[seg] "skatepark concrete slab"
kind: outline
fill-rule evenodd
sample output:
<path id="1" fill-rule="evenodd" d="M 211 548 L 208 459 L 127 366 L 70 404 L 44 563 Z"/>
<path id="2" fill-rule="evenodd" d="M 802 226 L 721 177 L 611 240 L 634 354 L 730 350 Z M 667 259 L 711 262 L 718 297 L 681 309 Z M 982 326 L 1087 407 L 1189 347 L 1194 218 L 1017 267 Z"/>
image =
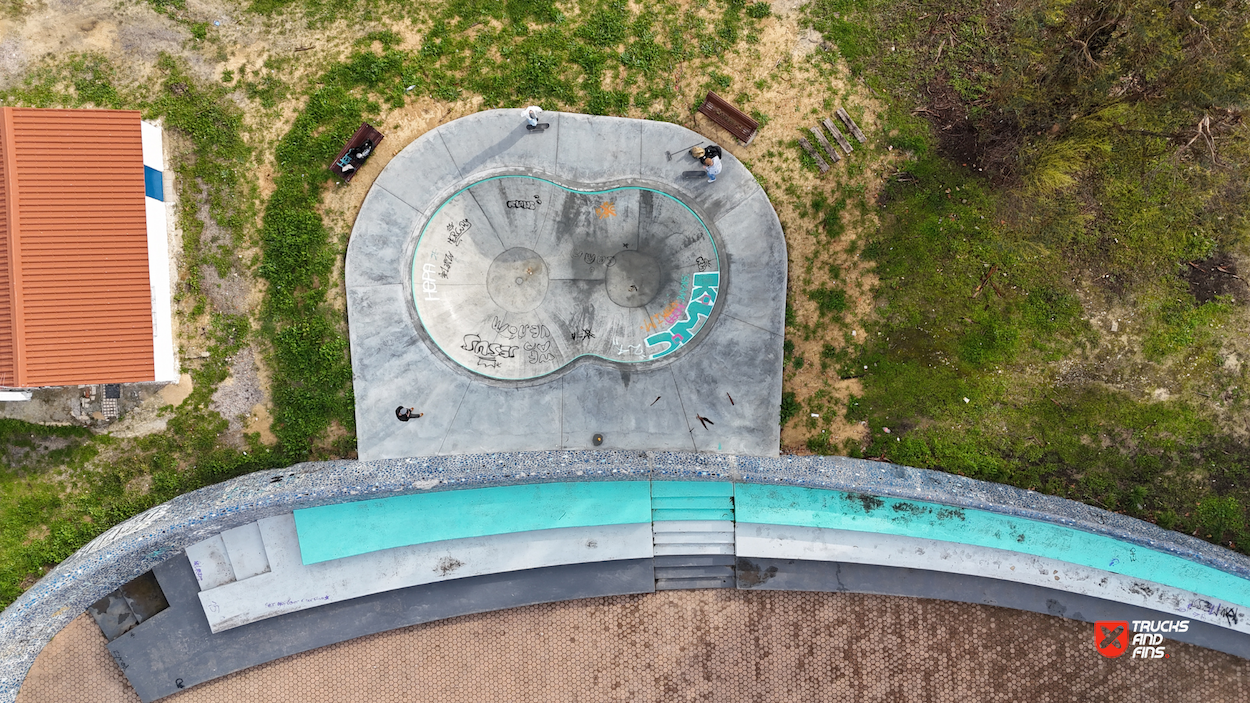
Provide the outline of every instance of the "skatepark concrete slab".
<path id="1" fill-rule="evenodd" d="M 482 172 L 503 168 L 514 168 L 519 165 L 546 172 L 555 171 L 556 155 L 552 145 L 559 141 L 562 112 L 543 112 L 542 122 L 550 124 L 550 128 L 544 131 L 529 131 L 518 110 L 491 110 L 470 115 L 441 126 L 438 131 L 447 149 L 460 171 L 465 174 Z"/>
<path id="2" fill-rule="evenodd" d="M 594 447 L 589 438 L 602 432 L 604 449 L 657 450 L 681 449 L 774 456 L 778 453 L 786 256 L 781 226 L 765 194 L 742 164 L 727 153 L 719 181 L 680 178 L 693 161 L 684 151 L 668 161 L 663 153 L 702 140 L 697 134 L 673 124 L 563 113 L 544 113 L 549 131 L 530 134 L 516 110 L 494 110 L 457 120 L 430 131 L 405 148 L 382 172 L 355 223 L 347 256 L 347 296 L 360 458 L 396 458 L 458 453 Z M 401 404 L 425 415 L 405 423 L 394 418 Z M 716 422 L 705 430 L 696 413 Z"/>
<path id="3" fill-rule="evenodd" d="M 417 225 L 420 213 L 383 188 L 374 188 L 368 194 L 358 217 L 370 219 L 369 225 L 360 228 L 360 237 L 352 237 L 349 246 L 355 249 L 355 255 L 348 257 L 345 269 L 345 278 L 349 286 L 389 284 L 401 284 L 402 271 L 392 264 L 402 257 L 404 240 L 387 234 L 391 232 L 411 232 Z"/>
<path id="4" fill-rule="evenodd" d="M 380 188 L 389 192 L 401 201 L 418 211 L 428 215 L 427 208 L 438 205 L 434 197 L 463 178 L 437 130 L 420 137 L 394 157 L 374 182 L 373 188 Z"/>
<path id="5" fill-rule="evenodd" d="M 557 147 L 556 175 L 590 184 L 596 184 L 640 177 L 642 144 L 641 135 L 643 121 L 616 117 L 604 117 L 573 113 L 560 113 L 561 131 Z"/>

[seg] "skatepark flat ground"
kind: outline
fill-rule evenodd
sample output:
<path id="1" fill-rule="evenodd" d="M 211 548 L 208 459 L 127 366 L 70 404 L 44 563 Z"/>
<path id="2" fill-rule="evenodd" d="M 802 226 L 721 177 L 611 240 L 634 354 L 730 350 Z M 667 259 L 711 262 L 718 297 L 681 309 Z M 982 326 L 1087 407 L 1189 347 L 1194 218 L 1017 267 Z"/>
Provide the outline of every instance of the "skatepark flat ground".
<path id="1" fill-rule="evenodd" d="M 1250 694 L 1250 661 L 1189 645 L 1167 643 L 1168 660 L 1105 659 L 1096 652 L 1089 623 L 987 606 L 861 594 L 700 590 L 579 600 L 462 617 L 361 638 L 283 659 L 189 689 L 168 699 L 171 703 L 440 701 L 453 702 L 728 701 L 934 701 L 956 703 L 967 701 L 1187 701 L 1210 703 L 1245 701 Z M 84 614 L 63 630 L 41 653 L 18 696 L 19 703 L 134 703 L 139 701 L 108 654 L 98 627 Z"/>

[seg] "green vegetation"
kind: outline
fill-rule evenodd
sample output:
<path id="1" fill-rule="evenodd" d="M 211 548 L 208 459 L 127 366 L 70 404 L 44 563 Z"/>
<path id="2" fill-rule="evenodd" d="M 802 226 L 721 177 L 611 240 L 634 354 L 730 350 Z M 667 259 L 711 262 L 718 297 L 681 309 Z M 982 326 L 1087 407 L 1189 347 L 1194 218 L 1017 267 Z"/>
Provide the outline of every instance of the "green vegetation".
<path id="1" fill-rule="evenodd" d="M 1246 250 L 1250 139 L 1239 117 L 1248 96 L 1248 20 L 1235 3 L 1220 2 L 1181 7 L 1161 2 L 958 2 L 939 14 L 912 0 L 815 0 L 809 20 L 874 89 L 891 97 L 884 130 L 890 145 L 909 154 L 879 195 L 883 227 L 865 243 L 863 254 L 876 263 L 881 308 L 858 357 L 841 372 L 862 374 L 863 396 L 851 398 L 845 417 L 868 425 L 868 440 L 836 448 L 812 439 L 809 449 L 881 458 L 1035 489 L 1135 515 L 1245 551 L 1250 545 L 1244 508 L 1250 498 L 1250 456 L 1228 419 L 1247 417 L 1243 373 L 1222 362 L 1231 353 L 1242 353 L 1246 288 L 1218 268 Z M 823 302 L 824 290 L 806 292 Z"/>

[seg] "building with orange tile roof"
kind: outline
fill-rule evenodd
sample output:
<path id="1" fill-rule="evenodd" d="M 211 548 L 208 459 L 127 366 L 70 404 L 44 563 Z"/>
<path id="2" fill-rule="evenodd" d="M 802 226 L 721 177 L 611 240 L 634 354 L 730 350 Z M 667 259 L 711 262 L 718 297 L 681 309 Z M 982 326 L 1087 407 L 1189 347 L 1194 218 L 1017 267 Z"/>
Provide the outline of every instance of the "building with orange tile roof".
<path id="1" fill-rule="evenodd" d="M 0 386 L 11 388 L 178 380 L 170 316 L 170 271 L 160 126 L 142 122 L 138 111 L 41 109 L 0 107 Z"/>

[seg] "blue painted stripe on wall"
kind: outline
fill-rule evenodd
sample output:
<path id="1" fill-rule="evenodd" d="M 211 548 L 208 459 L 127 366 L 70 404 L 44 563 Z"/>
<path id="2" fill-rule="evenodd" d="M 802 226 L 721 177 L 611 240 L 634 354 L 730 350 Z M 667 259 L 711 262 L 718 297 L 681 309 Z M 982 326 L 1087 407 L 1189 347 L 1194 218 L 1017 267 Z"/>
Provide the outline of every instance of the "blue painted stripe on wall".
<path id="1" fill-rule="evenodd" d="M 1109 537 L 1042 522 L 976 510 L 953 508 L 939 504 L 874 497 L 828 490 L 756 484 L 736 484 L 736 515 L 739 522 L 817 527 L 918 537 L 1007 550 L 1060 560 L 1151 581 L 1250 607 L 1250 581 L 1168 554 L 1125 543 Z"/>
<path id="2" fill-rule="evenodd" d="M 144 165 L 145 189 L 145 195 L 162 202 L 164 201 L 163 174 L 160 170 Z"/>
<path id="3" fill-rule="evenodd" d="M 732 500 L 728 497 L 720 496 L 698 497 L 660 497 L 652 496 L 652 509 L 671 508 L 711 509 L 726 510 L 732 509 Z"/>
<path id="4" fill-rule="evenodd" d="M 657 498 L 662 497 L 691 497 L 714 496 L 732 497 L 734 492 L 734 484 L 726 481 L 653 481 L 652 486 L 652 496 Z"/>
<path id="5" fill-rule="evenodd" d="M 734 517 L 734 511 L 727 509 L 654 509 L 652 513 L 652 519 L 656 521 L 687 520 L 693 521 L 708 520 L 733 521 Z"/>
<path id="6" fill-rule="evenodd" d="M 536 484 L 426 493 L 332 505 L 294 511 L 303 564 L 312 564 L 391 548 L 445 540 L 557 528 L 646 523 L 651 521 L 650 487 L 647 481 L 597 482 Z"/>

